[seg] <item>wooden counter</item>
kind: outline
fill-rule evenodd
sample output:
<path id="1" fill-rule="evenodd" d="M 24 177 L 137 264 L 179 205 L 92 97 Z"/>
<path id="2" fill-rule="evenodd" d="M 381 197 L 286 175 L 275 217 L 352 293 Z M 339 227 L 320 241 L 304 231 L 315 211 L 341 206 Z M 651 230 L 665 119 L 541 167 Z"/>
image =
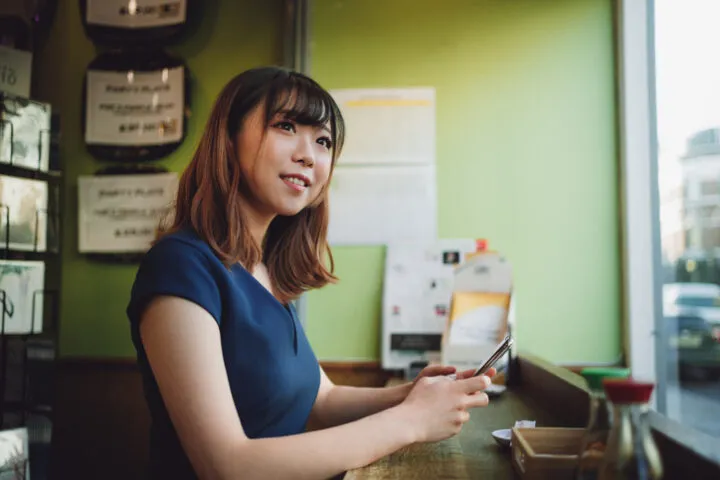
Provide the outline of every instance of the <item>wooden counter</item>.
<path id="1" fill-rule="evenodd" d="M 538 425 L 555 425 L 555 417 L 549 412 L 533 404 L 531 400 L 512 391 L 507 391 L 499 397 L 492 399 L 489 407 L 474 410 L 469 421 L 458 436 L 444 441 L 430 444 L 418 444 L 408 447 L 365 468 L 349 472 L 344 478 L 353 480 L 376 479 L 405 479 L 438 478 L 450 480 L 472 478 L 511 478 L 510 448 L 499 447 L 490 434 L 493 430 L 511 427 L 517 419 L 537 420 Z"/>
<path id="2" fill-rule="evenodd" d="M 584 410 L 574 417 L 552 408 L 547 399 L 535 396 L 527 390 L 527 385 L 512 385 L 503 394 L 491 398 L 489 407 L 472 410 L 470 420 L 463 428 L 459 435 L 441 442 L 412 445 L 363 468 L 347 472 L 345 480 L 388 479 L 433 479 L 440 478 L 448 480 L 475 478 L 513 478 L 514 473 L 511 464 L 510 449 L 498 445 L 491 436 L 491 432 L 498 429 L 511 428 L 517 420 L 535 420 L 538 426 L 580 426 L 586 414 L 587 405 L 579 405 L 579 409 Z M 542 370 L 549 370 L 559 373 L 559 369 L 536 361 L 531 365 L 522 357 L 518 362 L 518 371 L 525 365 L 526 370 L 538 369 L 542 364 Z M 569 395 L 570 399 L 587 403 L 587 393 L 581 388 L 580 395 Z M 571 386 L 575 383 L 559 382 L 560 385 Z M 539 395 L 545 395 L 545 389 L 540 388 Z"/>
<path id="3" fill-rule="evenodd" d="M 512 469 L 510 449 L 498 446 L 490 434 L 493 430 L 513 427 L 516 420 L 536 420 L 537 426 L 570 427 L 581 427 L 585 425 L 589 410 L 589 395 L 582 378 L 564 368 L 555 366 L 535 357 L 519 356 L 514 366 L 510 387 L 502 395 L 492 398 L 489 407 L 472 410 L 470 421 L 465 425 L 459 435 L 441 442 L 412 445 L 365 467 L 348 472 L 345 476 L 345 480 L 390 479 L 441 479 L 450 480 L 488 478 L 519 478 Z M 693 478 L 720 478 L 720 467 L 703 459 L 654 431 L 665 466 L 665 478 L 675 478 L 690 466 L 696 474 Z"/>

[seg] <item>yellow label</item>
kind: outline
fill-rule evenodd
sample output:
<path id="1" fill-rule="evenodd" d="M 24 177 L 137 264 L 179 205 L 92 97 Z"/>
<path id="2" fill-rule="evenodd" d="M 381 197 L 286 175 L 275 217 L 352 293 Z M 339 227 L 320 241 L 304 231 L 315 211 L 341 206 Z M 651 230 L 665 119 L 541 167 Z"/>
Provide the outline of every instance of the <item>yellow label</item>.
<path id="1" fill-rule="evenodd" d="M 497 251 L 491 250 L 480 250 L 482 251 L 470 252 L 466 253 L 464 258 L 465 260 L 466 261 L 472 258 L 484 255 L 491 254 L 497 254 Z"/>
<path id="2" fill-rule="evenodd" d="M 397 107 L 420 106 L 431 106 L 431 102 L 429 100 L 413 99 L 367 99 L 363 100 L 353 100 L 345 102 L 346 107 L 382 107 L 386 106 Z"/>
<path id="3" fill-rule="evenodd" d="M 448 319 L 445 332 L 446 338 L 449 334 L 453 323 L 456 319 L 460 318 L 476 309 L 495 306 L 505 310 L 504 317 L 502 321 L 502 331 L 500 337 L 504 336 L 507 328 L 507 313 L 509 309 L 510 297 L 509 293 L 479 292 L 455 292 L 452 296 L 450 304 Z"/>
<path id="4" fill-rule="evenodd" d="M 493 305 L 508 308 L 509 299 L 509 295 L 505 293 L 479 292 L 454 292 L 452 300 L 452 304 L 450 310 L 450 321 L 476 308 Z"/>

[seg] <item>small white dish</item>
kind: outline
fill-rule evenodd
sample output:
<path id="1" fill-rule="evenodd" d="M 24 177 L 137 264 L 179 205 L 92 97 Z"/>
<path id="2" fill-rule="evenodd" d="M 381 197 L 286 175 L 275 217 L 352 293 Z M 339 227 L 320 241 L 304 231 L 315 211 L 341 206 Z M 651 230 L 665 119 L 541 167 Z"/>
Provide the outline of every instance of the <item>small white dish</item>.
<path id="1" fill-rule="evenodd" d="M 490 396 L 498 396 L 505 392 L 508 388 L 506 386 L 502 385 L 491 384 L 489 387 L 484 390 L 487 395 Z"/>
<path id="2" fill-rule="evenodd" d="M 501 430 L 496 430 L 492 432 L 492 436 L 495 440 L 500 446 L 509 447 L 511 446 L 511 442 L 512 434 L 511 429 L 499 429 Z"/>

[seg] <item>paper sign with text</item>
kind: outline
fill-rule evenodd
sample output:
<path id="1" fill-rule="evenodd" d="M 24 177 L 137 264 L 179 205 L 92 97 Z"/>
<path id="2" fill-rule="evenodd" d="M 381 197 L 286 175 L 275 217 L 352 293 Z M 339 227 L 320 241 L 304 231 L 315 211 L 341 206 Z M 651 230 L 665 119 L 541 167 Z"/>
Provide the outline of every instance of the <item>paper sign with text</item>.
<path id="1" fill-rule="evenodd" d="M 147 251 L 154 237 L 160 220 L 165 217 L 172 205 L 177 190 L 178 178 L 177 173 L 162 173 L 160 174 L 149 174 L 94 176 L 82 176 L 78 178 L 79 208 L 78 222 L 79 234 L 79 252 L 84 253 L 123 253 Z"/>

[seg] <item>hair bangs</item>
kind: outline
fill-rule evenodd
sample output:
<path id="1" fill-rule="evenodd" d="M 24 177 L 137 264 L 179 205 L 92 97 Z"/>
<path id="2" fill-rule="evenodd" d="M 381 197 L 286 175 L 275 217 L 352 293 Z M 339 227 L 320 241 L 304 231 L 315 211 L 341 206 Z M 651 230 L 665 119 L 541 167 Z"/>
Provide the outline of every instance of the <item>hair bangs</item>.
<path id="1" fill-rule="evenodd" d="M 276 115 L 281 114 L 286 118 L 303 125 L 318 127 L 329 125 L 335 157 L 339 152 L 344 141 L 344 133 L 342 115 L 332 96 L 316 83 L 308 78 L 292 75 L 278 78 L 275 84 L 268 89 L 266 100 L 266 123 L 270 122 Z"/>

